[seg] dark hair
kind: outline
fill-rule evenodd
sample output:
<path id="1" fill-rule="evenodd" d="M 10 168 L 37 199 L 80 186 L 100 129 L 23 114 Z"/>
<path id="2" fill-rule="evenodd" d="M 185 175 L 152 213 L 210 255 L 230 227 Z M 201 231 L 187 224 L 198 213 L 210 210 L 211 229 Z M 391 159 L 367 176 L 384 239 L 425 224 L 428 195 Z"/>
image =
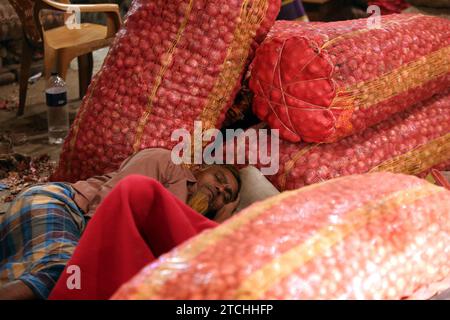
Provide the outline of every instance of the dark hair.
<path id="1" fill-rule="evenodd" d="M 239 171 L 232 165 L 228 164 L 226 164 L 220 165 L 225 168 L 232 173 L 232 174 L 237 181 L 238 185 L 238 189 L 236 194 L 236 198 L 239 193 L 241 189 L 241 185 L 242 185 Z"/>

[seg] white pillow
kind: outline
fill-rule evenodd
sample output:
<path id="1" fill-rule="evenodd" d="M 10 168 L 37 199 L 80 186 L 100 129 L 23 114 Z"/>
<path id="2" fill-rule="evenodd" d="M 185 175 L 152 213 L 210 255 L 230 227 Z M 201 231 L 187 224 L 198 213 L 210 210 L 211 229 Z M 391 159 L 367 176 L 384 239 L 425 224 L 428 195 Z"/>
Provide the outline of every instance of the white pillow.
<path id="1" fill-rule="evenodd" d="M 245 208 L 255 202 L 260 201 L 273 196 L 280 193 L 264 176 L 256 167 L 252 166 L 248 166 L 240 170 L 240 177 L 242 182 L 240 196 L 240 202 L 236 210 L 237 212 Z"/>

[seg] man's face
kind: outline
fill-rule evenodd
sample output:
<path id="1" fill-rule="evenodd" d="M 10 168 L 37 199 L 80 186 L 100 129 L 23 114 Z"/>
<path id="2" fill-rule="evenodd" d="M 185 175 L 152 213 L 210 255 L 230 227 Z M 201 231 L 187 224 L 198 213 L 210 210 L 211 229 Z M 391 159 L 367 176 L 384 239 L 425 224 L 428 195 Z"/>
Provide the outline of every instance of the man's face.
<path id="1" fill-rule="evenodd" d="M 196 193 L 200 193 L 202 195 L 207 197 L 208 201 L 208 208 L 207 212 L 216 212 L 227 204 L 235 201 L 238 195 L 238 182 L 232 173 L 225 167 L 218 165 L 213 165 L 195 173 L 197 181 L 197 188 Z"/>

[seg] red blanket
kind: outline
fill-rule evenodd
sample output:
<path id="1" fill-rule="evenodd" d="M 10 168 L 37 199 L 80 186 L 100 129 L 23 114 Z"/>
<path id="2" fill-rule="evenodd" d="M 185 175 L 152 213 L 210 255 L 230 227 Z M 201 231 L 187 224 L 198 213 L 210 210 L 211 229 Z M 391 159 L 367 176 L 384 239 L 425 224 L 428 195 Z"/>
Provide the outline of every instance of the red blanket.
<path id="1" fill-rule="evenodd" d="M 216 227 L 216 223 L 202 216 L 180 201 L 155 180 L 146 177 L 134 175 L 126 178 L 119 183 L 104 200 L 97 210 L 84 233 L 79 244 L 51 294 L 49 299 L 107 299 L 124 283 L 132 277 L 145 266 L 163 254 L 206 229 Z M 69 289 L 67 283 L 75 283 L 74 270 L 79 270 L 80 289 Z M 69 267 L 74 265 L 80 267 L 74 269 Z"/>

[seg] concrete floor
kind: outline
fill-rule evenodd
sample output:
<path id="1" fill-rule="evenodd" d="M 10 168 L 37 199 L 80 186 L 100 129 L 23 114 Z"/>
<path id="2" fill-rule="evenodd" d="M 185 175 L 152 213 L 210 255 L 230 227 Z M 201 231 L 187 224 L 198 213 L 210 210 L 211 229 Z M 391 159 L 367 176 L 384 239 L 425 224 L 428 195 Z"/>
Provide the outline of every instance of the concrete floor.
<path id="1" fill-rule="evenodd" d="M 35 82 L 28 85 L 27 99 L 24 116 L 17 117 L 17 108 L 12 108 L 8 110 L 4 110 L 0 109 L 0 137 L 4 135 L 11 138 L 13 142 L 13 152 L 22 154 L 27 156 L 34 157 L 44 154 L 49 155 L 51 161 L 57 163 L 62 145 L 51 145 L 48 143 L 47 126 L 47 108 L 45 100 L 45 81 L 42 76 Z M 68 101 L 69 117 L 72 124 L 81 103 L 78 91 L 78 73 L 76 60 L 74 60 L 71 65 L 66 78 L 66 82 L 68 90 Z M 9 85 L 0 86 L 0 100 L 18 101 L 19 86 L 17 82 Z M 108 51 L 107 48 L 94 52 L 94 74 L 99 70 Z M 4 212 L 9 204 L 1 200 L 11 195 L 10 190 L 0 191 L 0 213 Z M 8 152 L 5 143 L 0 139 L 0 155 Z"/>
<path id="2" fill-rule="evenodd" d="M 49 154 L 53 160 L 57 161 L 61 146 L 48 144 L 47 129 L 47 110 L 44 91 L 45 85 L 45 81 L 41 78 L 34 84 L 29 85 L 25 114 L 20 117 L 16 117 L 17 108 L 8 111 L 0 110 L 0 133 L 5 133 L 11 136 L 14 142 L 13 151 L 30 156 L 36 156 L 45 153 Z M 68 74 L 67 84 L 68 84 L 69 107 L 70 117 L 72 121 L 79 107 L 81 101 L 76 96 L 78 89 L 77 78 L 76 80 L 77 73 L 71 70 Z M 0 87 L 0 97 L 5 97 L 9 100 L 18 95 L 19 88 L 18 84 L 13 84 Z"/>
<path id="3" fill-rule="evenodd" d="M 47 138 L 47 108 L 45 102 L 45 81 L 42 76 L 34 83 L 28 85 L 27 101 L 24 115 L 20 117 L 16 117 L 17 108 L 10 110 L 0 110 L 0 134 L 7 133 L 11 135 L 16 142 L 13 148 L 15 152 L 31 156 L 36 156 L 44 153 L 49 154 L 52 160 L 58 161 L 61 146 L 49 145 Z M 75 59 L 72 63 L 67 75 L 66 82 L 68 89 L 68 105 L 71 122 L 74 119 L 81 102 L 78 95 L 78 77 L 77 64 Z M 0 86 L 0 99 L 13 100 L 18 100 L 19 86 L 17 82 L 9 85 Z M 94 74 L 99 70 L 107 53 L 107 49 L 102 49 L 94 52 Z"/>

